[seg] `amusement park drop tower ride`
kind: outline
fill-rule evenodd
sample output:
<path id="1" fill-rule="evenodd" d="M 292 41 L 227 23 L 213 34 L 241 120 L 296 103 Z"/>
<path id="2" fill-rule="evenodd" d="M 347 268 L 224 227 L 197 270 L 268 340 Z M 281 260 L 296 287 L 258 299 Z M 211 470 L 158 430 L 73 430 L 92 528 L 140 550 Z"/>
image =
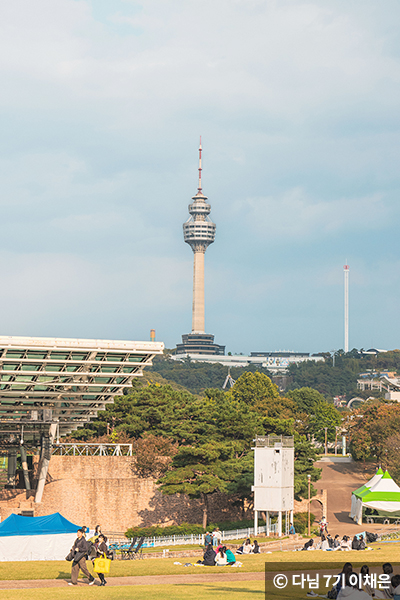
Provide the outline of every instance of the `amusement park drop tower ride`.
<path id="1" fill-rule="evenodd" d="M 206 249 L 215 239 L 216 226 L 208 216 L 211 210 L 211 206 L 207 202 L 207 198 L 202 191 L 202 146 L 200 137 L 199 156 L 199 178 L 197 194 L 192 198 L 193 202 L 188 206 L 189 210 L 190 216 L 183 226 L 184 241 L 190 245 L 194 254 L 193 289 L 192 326 L 192 334 L 205 334 L 205 306 L 204 283 L 204 258 Z"/>

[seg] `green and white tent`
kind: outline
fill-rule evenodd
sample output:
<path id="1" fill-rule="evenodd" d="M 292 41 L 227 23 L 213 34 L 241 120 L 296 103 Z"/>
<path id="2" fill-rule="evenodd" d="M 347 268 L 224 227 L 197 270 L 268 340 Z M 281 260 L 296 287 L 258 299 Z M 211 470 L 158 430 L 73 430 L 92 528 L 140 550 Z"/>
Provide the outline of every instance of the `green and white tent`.
<path id="1" fill-rule="evenodd" d="M 387 513 L 400 513 L 400 488 L 393 480 L 387 470 L 382 474 L 378 471 L 375 477 L 378 475 L 380 476 L 373 482 L 374 477 L 365 485 L 365 489 L 361 491 L 361 487 L 352 494 L 356 498 L 355 502 L 353 519 L 360 525 L 362 521 L 362 514 L 363 508 L 370 508 Z M 369 486 L 370 482 L 374 485 Z"/>
<path id="2" fill-rule="evenodd" d="M 357 499 L 361 497 L 363 493 L 370 489 L 381 479 L 384 472 L 380 467 L 374 476 L 367 482 L 352 493 L 351 500 L 351 505 L 350 518 L 354 519 L 356 515 Z"/>

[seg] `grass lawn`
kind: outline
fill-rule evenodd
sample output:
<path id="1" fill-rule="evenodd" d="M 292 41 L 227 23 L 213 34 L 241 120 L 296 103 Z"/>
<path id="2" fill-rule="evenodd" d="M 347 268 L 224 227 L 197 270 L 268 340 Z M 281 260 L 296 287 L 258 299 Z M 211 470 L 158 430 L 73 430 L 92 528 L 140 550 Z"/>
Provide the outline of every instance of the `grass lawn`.
<path id="1" fill-rule="evenodd" d="M 296 568 L 301 569 L 331 562 L 339 563 L 352 562 L 355 567 L 374 562 L 400 562 L 400 551 L 399 544 L 385 544 L 381 546 L 376 542 L 373 551 L 359 552 L 355 551 L 343 552 L 324 552 L 320 551 L 302 552 L 276 552 L 269 554 L 238 556 L 238 558 L 243 564 L 242 568 L 220 567 L 184 567 L 183 564 L 187 562 L 195 562 L 198 557 L 167 558 L 121 561 L 113 561 L 111 565 L 111 574 L 107 577 L 116 577 L 150 575 L 171 575 L 213 572 L 226 572 L 228 569 L 233 572 L 262 572 L 267 564 L 267 570 L 274 570 L 282 563 L 296 563 Z M 33 562 L 6 562 L 0 563 L 0 580 L 61 579 L 70 579 L 71 563 L 64 561 L 35 561 Z M 179 561 L 183 565 L 174 565 L 174 561 Z M 91 571 L 91 564 L 88 560 L 88 567 Z"/>

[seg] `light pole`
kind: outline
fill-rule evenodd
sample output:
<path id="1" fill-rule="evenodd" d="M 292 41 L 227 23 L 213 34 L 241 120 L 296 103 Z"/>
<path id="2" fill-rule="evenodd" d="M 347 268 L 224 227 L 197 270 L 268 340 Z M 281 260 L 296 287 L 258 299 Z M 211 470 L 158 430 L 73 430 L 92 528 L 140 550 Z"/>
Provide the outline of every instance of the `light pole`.
<path id="1" fill-rule="evenodd" d="M 338 427 L 335 427 L 335 455 L 337 455 L 337 439 L 338 431 Z"/>
<path id="2" fill-rule="evenodd" d="M 310 503 L 311 497 L 310 499 L 311 489 L 311 475 L 309 474 L 307 475 L 308 479 L 308 534 L 309 538 L 311 534 L 310 525 Z"/>
<path id="3" fill-rule="evenodd" d="M 323 428 L 325 429 L 325 454 L 326 456 L 328 452 L 327 451 L 327 432 L 328 428 L 327 427 Z"/>

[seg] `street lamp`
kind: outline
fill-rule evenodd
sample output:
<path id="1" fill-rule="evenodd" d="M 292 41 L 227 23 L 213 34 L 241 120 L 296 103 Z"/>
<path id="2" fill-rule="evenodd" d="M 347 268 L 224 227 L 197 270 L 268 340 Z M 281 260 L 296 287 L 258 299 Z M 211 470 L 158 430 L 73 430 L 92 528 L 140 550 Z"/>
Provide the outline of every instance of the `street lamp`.
<path id="1" fill-rule="evenodd" d="M 328 427 L 323 428 L 325 429 L 325 454 L 326 456 L 328 452 L 327 451 L 327 433 Z"/>
<path id="2" fill-rule="evenodd" d="M 307 475 L 308 479 L 308 534 L 309 538 L 311 534 L 310 525 L 310 513 L 311 487 L 311 475 L 309 474 Z"/>
<path id="3" fill-rule="evenodd" d="M 335 430 L 335 455 L 337 455 L 337 440 L 338 432 L 338 428 L 336 425 Z"/>

